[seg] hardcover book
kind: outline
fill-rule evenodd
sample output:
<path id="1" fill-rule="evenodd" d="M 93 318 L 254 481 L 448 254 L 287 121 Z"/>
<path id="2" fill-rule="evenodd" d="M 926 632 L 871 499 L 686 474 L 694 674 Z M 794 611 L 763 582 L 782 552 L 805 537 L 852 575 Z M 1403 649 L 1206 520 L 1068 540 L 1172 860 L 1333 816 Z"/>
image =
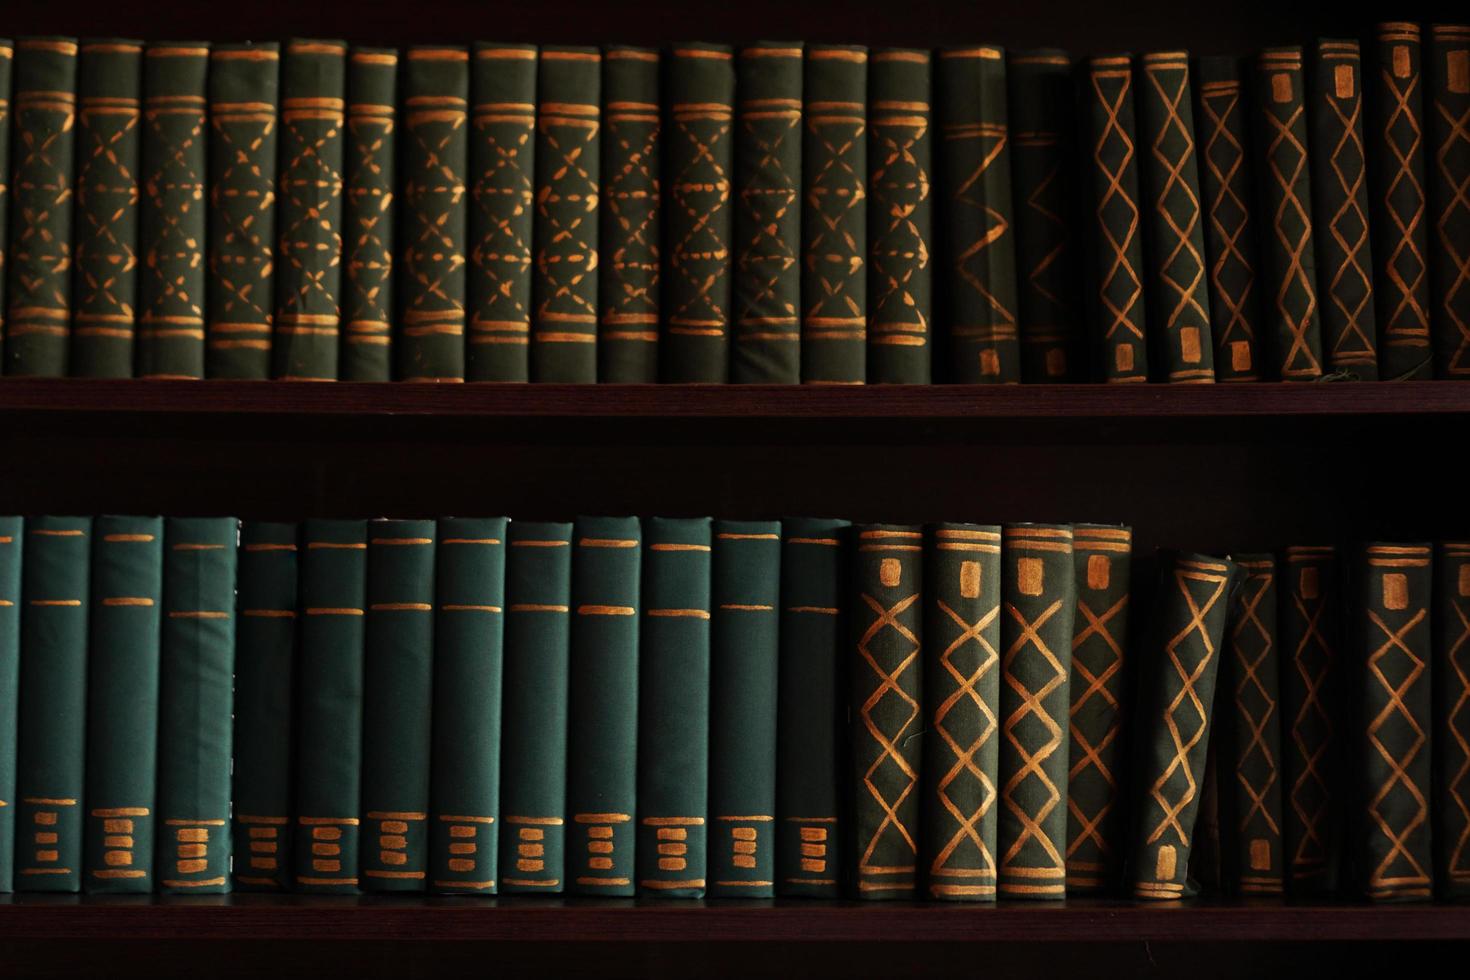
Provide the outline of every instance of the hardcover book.
<path id="1" fill-rule="evenodd" d="M 1466 183 L 1470 176 L 1470 78 L 1470 26 L 1432 25 L 1426 69 L 1428 201 L 1432 248 L 1429 254 L 1433 304 L 1430 320 L 1437 378 L 1470 378 L 1470 203 L 1465 199 Z"/>
<path id="2" fill-rule="evenodd" d="M 396 227 L 396 171 L 397 123 L 395 99 L 399 56 L 394 49 L 353 47 L 348 56 L 346 75 L 347 103 L 343 152 L 342 229 L 339 372 L 343 381 L 389 381 L 392 376 L 391 316 L 395 306 L 393 245 Z"/>
<path id="3" fill-rule="evenodd" d="M 1434 658 L 1432 666 L 1434 705 L 1433 732 L 1429 739 L 1434 750 L 1433 803 L 1434 876 L 1441 896 L 1457 899 L 1470 895 L 1470 543 L 1457 541 L 1438 544 L 1433 575 L 1434 599 Z"/>
<path id="4" fill-rule="evenodd" d="M 17 775 L 17 751 L 19 716 L 20 653 L 22 594 L 21 558 L 24 544 L 23 519 L 16 516 L 0 516 L 0 894 L 14 890 L 15 850 L 16 840 L 15 827 Z M 4 55 L 0 55 L 0 71 L 7 64 Z"/>

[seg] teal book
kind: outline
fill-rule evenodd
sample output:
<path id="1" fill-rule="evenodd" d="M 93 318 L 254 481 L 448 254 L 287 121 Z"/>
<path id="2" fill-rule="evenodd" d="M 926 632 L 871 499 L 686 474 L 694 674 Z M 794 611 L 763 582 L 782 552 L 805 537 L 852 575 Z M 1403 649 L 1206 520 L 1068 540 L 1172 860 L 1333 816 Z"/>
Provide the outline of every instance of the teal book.
<path id="1" fill-rule="evenodd" d="M 1470 119 L 1470 25 L 1431 25 L 1425 59 L 1429 219 L 1432 229 L 1430 271 L 1432 287 L 1431 334 L 1438 378 L 1470 378 L 1470 204 L 1463 194 L 1470 171 L 1470 135 L 1465 128 Z"/>
<path id="2" fill-rule="evenodd" d="M 19 699 L 22 580 L 23 519 L 13 516 L 0 517 L 0 893 L 10 893 L 14 888 L 17 738 Z M 0 70 L 6 59 L 0 54 Z"/>
<path id="3" fill-rule="evenodd" d="M 395 308 L 393 251 L 397 205 L 395 197 L 397 132 L 396 96 L 399 55 L 391 48 L 353 47 L 348 56 L 346 91 L 347 103 L 342 200 L 342 250 L 339 369 L 342 381 L 389 381 L 392 376 L 392 312 Z"/>
<path id="4" fill-rule="evenodd" d="M 1458 899 L 1470 896 L 1470 543 L 1462 540 L 1437 543 L 1433 579 L 1434 659 L 1432 664 L 1434 709 L 1431 740 L 1434 750 L 1433 794 L 1431 808 L 1433 813 L 1434 877 L 1441 897 Z"/>

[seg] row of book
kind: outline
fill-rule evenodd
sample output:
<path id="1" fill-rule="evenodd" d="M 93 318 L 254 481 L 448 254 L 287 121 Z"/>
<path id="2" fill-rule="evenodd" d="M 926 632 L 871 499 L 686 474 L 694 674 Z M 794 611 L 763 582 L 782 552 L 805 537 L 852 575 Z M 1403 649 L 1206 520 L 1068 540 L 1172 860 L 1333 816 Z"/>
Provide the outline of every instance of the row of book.
<path id="1" fill-rule="evenodd" d="M 1281 380 L 1470 377 L 1470 137 L 1470 28 L 1393 23 L 1378 27 L 1365 65 L 1356 40 L 1267 49 L 1250 61 L 1172 51 L 1074 60 L 1059 50 L 1008 52 L 987 45 L 925 51 L 791 43 L 592 48 L 491 44 L 380 49 L 319 40 L 219 44 L 32 38 L 0 43 L 0 118 L 7 197 L 0 186 L 5 374 L 40 376 L 459 381 L 856 383 Z"/>
<path id="2" fill-rule="evenodd" d="M 1223 558 L 1160 552 L 1145 625 L 1130 629 L 1131 530 L 1114 525 L 856 525 L 823 519 L 581 518 L 574 523 L 465 519 L 262 523 L 230 519 L 100 516 L 0 519 L 0 890 L 189 893 L 261 890 L 695 896 L 927 897 L 967 901 L 1119 893 L 1150 901 L 1187 896 L 1208 757 L 1213 754 L 1218 865 L 1228 889 L 1245 894 L 1331 895 L 1347 888 L 1380 901 L 1470 894 L 1470 544 L 1370 544 L 1343 562 L 1331 546 Z"/>

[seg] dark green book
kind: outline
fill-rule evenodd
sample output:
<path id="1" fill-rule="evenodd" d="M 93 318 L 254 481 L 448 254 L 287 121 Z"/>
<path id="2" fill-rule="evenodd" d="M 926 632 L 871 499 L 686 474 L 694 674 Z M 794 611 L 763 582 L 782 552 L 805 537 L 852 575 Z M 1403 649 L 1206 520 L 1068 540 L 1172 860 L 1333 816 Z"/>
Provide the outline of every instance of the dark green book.
<path id="1" fill-rule="evenodd" d="M 1470 543 L 1461 541 L 1438 544 L 1434 580 L 1434 659 L 1432 667 L 1434 702 L 1433 733 L 1430 740 L 1434 748 L 1433 814 L 1434 874 L 1441 897 L 1462 898 L 1470 895 Z"/>
<path id="2" fill-rule="evenodd" d="M 396 102 L 398 54 L 393 48 L 353 47 L 349 53 L 346 74 L 347 103 L 341 217 L 342 237 L 339 372 L 342 381 L 389 381 L 392 376 L 392 313 L 395 308 L 393 247 L 396 221 Z"/>
<path id="3" fill-rule="evenodd" d="M 741 47 L 737 59 L 738 125 L 735 136 L 734 262 L 732 272 L 733 336 L 730 358 L 730 380 L 735 383 L 798 383 L 801 369 L 800 324 L 802 270 L 800 263 L 801 226 L 803 46 L 802 42 L 760 42 Z"/>
<path id="4" fill-rule="evenodd" d="M 1143 662 L 1139 666 L 1139 705 L 1135 728 L 1137 769 L 1131 783 L 1135 829 L 1130 874 L 1132 897 L 1138 900 L 1176 900 L 1194 893 L 1188 875 L 1205 770 L 1211 718 L 1229 604 L 1229 589 L 1235 566 L 1226 560 L 1191 554 L 1166 552 L 1159 555 L 1158 588 L 1154 596 L 1153 633 Z"/>
<path id="5" fill-rule="evenodd" d="M 939 186 L 945 214 L 945 244 L 948 255 L 946 308 L 949 316 L 949 364 L 941 379 L 964 383 L 1013 383 L 1022 380 L 1017 325 L 1018 293 L 1012 197 L 1012 149 L 1009 141 L 1005 52 L 996 46 L 947 49 L 939 52 L 936 88 L 942 139 Z"/>
<path id="6" fill-rule="evenodd" d="M 536 382 L 593 382 L 597 380 L 597 331 L 601 119 L 601 53 L 594 47 L 545 47 L 541 50 L 537 83 L 538 111 L 535 162 L 536 209 L 533 218 L 534 271 L 532 292 L 531 379 Z"/>
<path id="7" fill-rule="evenodd" d="M 137 304 L 140 149 L 141 145 L 142 42 L 116 39 L 87 40 L 80 45 L 77 79 L 75 218 L 71 375 L 89 377 L 132 377 Z"/>
<path id="8" fill-rule="evenodd" d="M 164 527 L 162 517 L 99 517 L 94 520 L 90 599 L 85 808 L 83 835 L 83 890 L 89 893 L 151 893 L 154 888 L 155 787 L 160 709 L 161 612 L 163 605 Z"/>
<path id="9" fill-rule="evenodd" d="M 438 521 L 435 581 L 434 667 L 430 851 L 430 888 L 439 893 L 496 894 L 499 854 L 500 762 L 507 519 L 503 518 L 445 518 Z"/>
<path id="10" fill-rule="evenodd" d="M 923 713 L 921 707 L 923 677 L 922 648 L 923 533 L 914 526 L 866 525 L 858 527 L 851 583 L 850 686 L 849 707 L 855 862 L 856 896 L 863 899 L 912 898 L 919 892 L 917 872 L 921 786 Z"/>
<path id="11" fill-rule="evenodd" d="M 275 302 L 272 377 L 282 380 L 334 380 L 338 377 L 343 239 L 344 110 L 347 45 L 343 41 L 294 39 L 284 43 L 280 76 L 280 130 L 276 227 Z"/>
<path id="12" fill-rule="evenodd" d="M 993 901 L 996 896 L 996 846 L 998 794 L 1001 615 L 1001 529 L 995 525 L 941 524 L 929 530 L 925 568 L 923 677 L 924 731 L 921 847 L 929 897 L 963 901 Z"/>
<path id="13" fill-rule="evenodd" d="M 209 76 L 209 226 L 206 366 L 209 377 L 264 380 L 270 378 L 272 321 L 274 316 L 275 194 L 276 185 L 280 51 L 276 42 L 217 44 L 211 50 Z"/>
<path id="14" fill-rule="evenodd" d="M 844 757 L 848 689 L 845 674 L 849 638 L 844 610 L 848 599 L 847 521 L 813 518 L 787 518 L 782 523 L 780 655 L 778 659 L 776 875 L 778 895 L 838 898 L 845 864 L 846 807 Z"/>
<path id="15" fill-rule="evenodd" d="M 14 158 L 9 169 L 9 234 L 4 347 L 4 374 L 27 376 L 65 376 L 68 371 L 68 348 L 72 301 L 72 255 L 76 89 L 79 47 L 74 38 L 22 38 L 14 47 L 12 110 L 8 128 L 14 132 Z"/>
<path id="16" fill-rule="evenodd" d="M 474 46 L 470 74 L 471 83 L 468 176 L 470 202 L 468 213 L 469 266 L 466 271 L 466 301 L 469 312 L 466 354 L 466 381 L 528 381 L 531 297 L 537 47 L 479 42 Z"/>
<path id="17" fill-rule="evenodd" d="M 296 727 L 292 709 L 297 667 L 298 585 L 298 528 L 296 524 L 247 521 L 241 526 L 238 562 L 232 792 L 233 884 L 236 891 L 285 891 L 292 884 L 293 852 L 293 746 Z"/>
<path id="18" fill-rule="evenodd" d="M 640 893 L 670 897 L 702 897 L 706 888 L 710 696 L 711 522 L 709 518 L 670 519 L 654 517 L 644 521 L 644 560 L 642 574 L 643 621 L 640 642 L 636 869 Z"/>
<path id="19" fill-rule="evenodd" d="M 781 531 L 780 522 L 715 520 L 713 527 L 711 648 L 709 733 L 709 896 L 773 898 L 775 881 L 775 844 Z"/>
<path id="20" fill-rule="evenodd" d="M 861 46 L 807 45 L 803 81 L 803 158 L 801 365 L 802 382 L 822 384 L 860 384 L 866 380 L 867 296 L 867 135 L 868 51 Z"/>
<path id="21" fill-rule="evenodd" d="M 572 620 L 567 779 L 567 809 L 571 820 L 567 890 L 573 894 L 627 896 L 635 894 L 635 818 L 637 811 L 638 687 L 641 530 L 637 517 L 578 518 L 572 560 Z"/>
<path id="22" fill-rule="evenodd" d="M 868 235 L 868 320 L 867 380 L 871 383 L 928 384 L 931 380 L 933 342 L 933 155 L 932 68 L 930 52 L 924 50 L 885 48 L 871 52 L 868 163 L 869 222 Z"/>
<path id="23" fill-rule="evenodd" d="M 1428 130 L 1427 135 L 1429 221 L 1433 230 L 1430 268 L 1433 304 L 1430 319 L 1437 378 L 1470 378 L 1470 205 L 1463 196 L 1470 169 L 1470 137 L 1465 128 L 1470 118 L 1470 26 L 1435 25 L 1431 27 L 1426 69 Z"/>
<path id="24" fill-rule="evenodd" d="M 205 375 L 205 310 L 207 298 L 206 248 L 208 224 L 206 178 L 208 169 L 207 98 L 210 47 L 208 42 L 151 42 L 145 47 L 143 74 L 144 104 L 141 155 L 141 190 L 139 245 L 142 258 L 138 287 L 137 377 L 197 380 Z"/>
<path id="25" fill-rule="evenodd" d="M 21 636 L 23 520 L 18 516 L 0 517 L 0 894 L 14 890 L 16 788 Z M 0 72 L 7 63 L 5 56 L 0 53 Z"/>
<path id="26" fill-rule="evenodd" d="M 1150 361 L 1158 379 L 1179 383 L 1207 383 L 1215 380 L 1209 294 L 1188 55 L 1183 50 L 1144 54 L 1139 60 L 1138 140 L 1151 150 L 1142 156 L 1143 224 L 1149 264 L 1144 286 L 1149 298 Z"/>
<path id="27" fill-rule="evenodd" d="M 158 737 L 157 836 L 158 890 L 165 894 L 210 894 L 230 891 L 231 835 L 232 680 L 235 654 L 238 521 L 233 518 L 173 518 L 166 518 Z"/>
<path id="28" fill-rule="evenodd" d="M 9 244 L 9 210 L 11 167 L 10 155 L 11 103 L 10 97 L 14 58 L 14 44 L 8 39 L 0 37 L 0 92 L 5 94 L 0 100 L 0 373 L 4 373 L 6 365 L 3 355 L 6 331 L 5 327 L 7 314 L 5 258 Z M 14 841 L 8 844 L 0 844 L 9 854 Z M 9 860 L 0 863 L 9 868 Z M 0 835 L 4 835 L 4 828 L 0 826 Z"/>
<path id="29" fill-rule="evenodd" d="M 295 813 L 298 832 L 294 843 L 295 889 L 304 892 L 355 893 L 358 889 L 360 824 L 365 612 L 367 572 L 367 527 L 364 521 L 311 519 L 303 523 L 298 602 L 300 621 L 297 676 Z"/>
<path id="30" fill-rule="evenodd" d="M 427 879 L 433 696 L 435 525 L 432 520 L 377 520 L 368 525 L 368 575 L 363 694 L 362 783 L 363 839 L 359 865 L 364 891 L 423 891 Z"/>
<path id="31" fill-rule="evenodd" d="M 501 762 L 501 818 L 508 831 L 500 837 L 501 893 L 561 893 L 564 888 L 564 875 L 572 550 L 573 526 L 568 523 L 511 522 L 508 531 L 503 686 L 514 695 L 505 700 L 502 711 Z"/>

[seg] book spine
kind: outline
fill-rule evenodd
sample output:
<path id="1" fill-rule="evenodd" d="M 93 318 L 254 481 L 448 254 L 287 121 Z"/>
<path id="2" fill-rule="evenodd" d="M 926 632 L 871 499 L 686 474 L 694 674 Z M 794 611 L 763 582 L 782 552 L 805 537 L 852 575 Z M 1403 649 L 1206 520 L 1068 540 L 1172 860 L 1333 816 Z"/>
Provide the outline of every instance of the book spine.
<path id="1" fill-rule="evenodd" d="M 206 177 L 208 164 L 207 115 L 207 83 L 210 49 L 208 42 L 150 42 L 144 49 L 144 94 L 141 160 L 140 249 L 144 252 L 139 284 L 137 377 L 165 379 L 198 379 L 204 377 L 207 270 L 204 251 L 207 238 Z"/>
<path id="2" fill-rule="evenodd" d="M 234 707 L 232 807 L 233 885 L 236 891 L 284 891 L 290 887 L 293 855 L 292 798 L 293 745 L 296 726 L 292 709 L 297 665 L 298 583 L 298 528 L 296 524 L 247 521 L 241 527 L 237 559 L 238 577 Z"/>
<path id="3" fill-rule="evenodd" d="M 1425 119 L 1420 27 L 1413 23 L 1392 22 L 1377 25 L 1374 40 L 1377 57 L 1376 98 L 1370 100 L 1372 150 L 1377 165 L 1371 171 L 1373 251 L 1377 295 L 1375 301 L 1379 347 L 1379 375 L 1386 380 L 1424 379 L 1431 377 L 1429 260 L 1425 189 L 1427 178 L 1423 136 Z"/>
<path id="4" fill-rule="evenodd" d="M 1434 574 L 1434 660 L 1432 666 L 1434 704 L 1433 733 L 1429 739 L 1435 752 L 1432 811 L 1434 815 L 1435 876 L 1442 898 L 1470 897 L 1470 541 L 1444 542 L 1438 546 Z"/>
<path id="5" fill-rule="evenodd" d="M 1135 829 L 1131 875 L 1132 897 L 1139 900 L 1176 900 L 1192 892 L 1187 878 L 1205 768 L 1210 723 L 1229 601 L 1229 586 L 1236 567 L 1229 561 L 1198 555 L 1174 553 L 1161 556 L 1153 616 L 1155 631 L 1141 677 L 1137 769 L 1133 792 Z"/>
<path id="6" fill-rule="evenodd" d="M 211 51 L 209 77 L 209 227 L 206 366 L 209 377 L 264 380 L 270 377 L 271 339 L 274 310 L 275 197 L 277 156 L 279 69 L 280 56 L 278 43 L 217 44 Z"/>
<path id="7" fill-rule="evenodd" d="M 77 81 L 75 216 L 71 372 L 74 376 L 123 378 L 133 376 L 137 299 L 141 97 L 142 93 L 142 42 L 110 39 L 85 41 L 80 46 Z"/>
<path id="8" fill-rule="evenodd" d="M 1161 378 L 1174 383 L 1209 383 L 1215 380 L 1214 355 L 1210 317 L 1210 291 L 1207 274 L 1188 54 L 1180 50 L 1142 55 L 1139 65 L 1139 138 L 1150 147 L 1143 164 L 1144 224 L 1150 264 L 1145 286 L 1151 302 L 1149 321 L 1155 357 L 1150 357 Z"/>
<path id="9" fill-rule="evenodd" d="M 85 810 L 83 830 L 83 890 L 91 894 L 153 892 L 154 884 L 155 787 L 160 706 L 161 611 L 163 604 L 163 520 L 156 517 L 99 517 L 94 519 L 89 620 L 89 676 L 87 684 Z"/>
<path id="10" fill-rule="evenodd" d="M 932 264 L 933 234 L 932 63 L 928 50 L 877 49 L 871 53 L 868 177 L 872 219 L 868 237 L 868 295 L 869 299 L 868 380 L 874 383 L 928 384 L 932 376 L 933 302 Z"/>
<path id="11" fill-rule="evenodd" d="M 546 47 L 541 50 L 537 81 L 538 109 L 535 163 L 536 208 L 533 220 L 534 259 L 531 373 L 532 381 L 592 383 L 597 379 L 597 332 L 601 118 L 601 54 L 596 48 Z"/>
<path id="12" fill-rule="evenodd" d="M 465 289 L 469 313 L 466 352 L 466 381 L 528 381 L 531 295 L 537 48 L 533 45 L 512 45 L 480 42 L 474 46 L 470 70 L 470 127 L 468 135 L 469 204 L 466 230 L 470 247 Z"/>
<path id="13" fill-rule="evenodd" d="M 1358 828 L 1361 887 L 1372 901 L 1429 900 L 1433 891 L 1430 810 L 1432 702 L 1431 679 L 1432 649 L 1430 609 L 1432 598 L 1432 547 L 1427 544 L 1404 545 L 1375 543 L 1364 546 L 1356 576 L 1355 630 L 1360 646 L 1355 670 L 1359 675 L 1355 756 L 1360 759 Z"/>
<path id="14" fill-rule="evenodd" d="M 346 94 L 346 43 L 339 40 L 295 40 L 286 42 L 281 64 L 279 165 L 276 222 L 275 306 L 272 375 L 279 380 L 328 381 L 338 378 L 343 238 L 344 101 Z"/>
<path id="15" fill-rule="evenodd" d="M 867 313 L 867 138 L 868 55 L 867 48 L 829 45 L 806 46 L 803 83 L 803 157 L 801 365 L 802 382 L 820 384 L 860 384 L 866 380 Z"/>
<path id="16" fill-rule="evenodd" d="M 162 894 L 207 894 L 229 892 L 231 834 L 232 685 L 235 645 L 238 522 L 233 518 L 167 518 L 164 525 L 165 546 L 158 738 L 157 831 L 158 888 Z"/>
<path id="17" fill-rule="evenodd" d="M 916 896 L 920 805 L 919 773 L 922 766 L 922 706 L 923 533 L 914 526 L 868 525 L 858 528 L 852 583 L 850 745 L 855 801 L 853 805 L 856 896 L 863 899 L 908 898 Z"/>
<path id="18" fill-rule="evenodd" d="M 605 260 L 599 282 L 598 379 L 615 383 L 651 383 L 658 380 L 659 359 L 661 190 L 660 179 L 661 114 L 660 109 L 660 55 L 653 49 L 616 46 L 605 49 L 602 82 L 606 136 L 601 178 L 600 241 Z"/>
<path id="19" fill-rule="evenodd" d="M 22 652 L 17 700 L 19 705 L 15 827 L 15 884 L 20 891 L 78 892 L 83 878 L 83 819 L 81 807 L 85 777 L 85 735 L 91 518 L 46 516 L 25 521 L 20 648 Z"/>
<path id="20" fill-rule="evenodd" d="M 730 359 L 730 380 L 735 383 L 796 383 L 800 382 L 801 226 L 803 47 L 802 42 L 760 42 L 741 48 L 737 60 L 738 124 L 735 136 L 735 164 L 734 265 L 731 273 L 734 331 Z"/>
<path id="21" fill-rule="evenodd" d="M 435 892 L 494 895 L 498 887 L 500 763 L 507 519 L 503 518 L 445 518 L 438 522 L 436 555 L 431 774 L 430 887 Z"/>
<path id="22" fill-rule="evenodd" d="M 364 668 L 362 772 L 363 848 L 358 861 L 363 888 L 369 892 L 423 891 L 427 880 L 433 695 L 435 523 L 427 520 L 378 520 L 369 524 L 367 611 Z"/>
<path id="23" fill-rule="evenodd" d="M 298 670 L 295 807 L 299 837 L 294 848 L 295 889 L 304 892 L 349 893 L 357 892 L 360 826 L 365 611 L 367 571 L 367 529 L 364 521 L 311 519 L 303 523 L 301 533 L 305 551 L 301 558 L 299 586 L 300 641 Z"/>
<path id="24" fill-rule="evenodd" d="M 1006 66 L 1003 50 L 996 47 L 975 47 L 940 51 L 936 86 L 943 142 L 940 163 L 940 185 L 946 210 L 946 244 L 952 266 L 947 271 L 947 309 L 950 317 L 949 380 L 965 383 L 1012 383 L 1021 381 L 1020 352 L 1017 329 L 1018 290 L 1012 200 L 1012 151 L 1008 130 Z"/>
<path id="25" fill-rule="evenodd" d="M 997 778 L 999 762 L 1001 531 L 997 526 L 942 524 L 929 530 L 925 568 L 923 679 L 925 735 L 923 755 L 922 848 L 929 897 L 965 901 L 996 899 Z"/>
<path id="26" fill-rule="evenodd" d="M 76 90 L 79 45 L 73 38 L 23 38 L 14 45 L 12 129 L 16 148 L 10 171 L 10 232 L 7 277 L 4 354 L 5 375 L 66 376 L 72 303 L 71 288 Z"/>
<path id="27" fill-rule="evenodd" d="M 11 125 L 11 100 L 14 59 L 14 43 L 6 38 L 0 38 L 0 373 L 4 373 L 7 363 L 4 358 L 5 329 L 7 312 L 6 295 L 7 278 L 6 257 L 9 244 L 9 213 L 11 166 L 10 135 Z M 0 885 L 8 872 L 0 871 Z M 1 844 L 0 849 L 14 845 Z M 8 863 L 0 862 L 6 868 L 10 868 Z"/>
<path id="28" fill-rule="evenodd" d="M 395 308 L 393 246 L 396 228 L 396 97 L 399 55 L 392 49 L 353 46 L 348 56 L 346 70 L 346 106 L 344 144 L 344 185 L 340 207 L 342 233 L 339 371 L 342 381 L 389 381 L 392 376 L 392 312 Z"/>
<path id="29" fill-rule="evenodd" d="M 1327 368 L 1365 380 L 1377 380 L 1378 365 L 1368 193 L 1363 128 L 1363 76 L 1358 41 L 1318 41 L 1310 108 L 1312 180 L 1315 216 L 1318 226 L 1316 259 L 1323 349 Z"/>
<path id="30" fill-rule="evenodd" d="M 1429 195 L 1433 247 L 1429 253 L 1433 304 L 1430 319 L 1437 378 L 1470 378 L 1470 206 L 1463 197 L 1470 166 L 1470 136 L 1465 129 L 1470 123 L 1470 27 L 1439 25 L 1430 28 L 1429 64 L 1425 73 L 1429 87 L 1428 125 Z"/>
<path id="31" fill-rule="evenodd" d="M 1256 278 L 1261 262 L 1258 252 L 1252 162 L 1247 150 L 1249 140 L 1239 60 L 1232 56 L 1200 57 L 1196 65 L 1198 79 L 1199 173 L 1205 220 L 1203 234 L 1209 271 L 1210 325 L 1214 348 L 1217 381 L 1259 381 L 1264 357 Z"/>
<path id="32" fill-rule="evenodd" d="M 637 791 L 640 576 L 642 534 L 637 517 L 581 518 L 576 522 L 572 574 L 572 620 L 569 708 L 567 806 L 571 821 L 567 891 L 581 895 L 632 896 L 635 891 L 635 824 Z"/>
<path id="33" fill-rule="evenodd" d="M 643 620 L 640 640 L 639 697 L 638 819 L 636 858 L 639 893 L 669 897 L 700 897 L 705 893 L 708 802 L 710 683 L 711 527 L 709 518 L 674 519 L 650 518 L 644 524 L 645 557 L 642 580 Z"/>
<path id="34" fill-rule="evenodd" d="M 847 521 L 796 517 L 782 522 L 780 655 L 778 659 L 776 875 L 778 895 L 835 898 L 841 894 L 846 814 L 843 771 L 847 693 L 844 670 L 849 639 L 845 614 L 848 563 L 846 556 Z"/>
<path id="35" fill-rule="evenodd" d="M 20 653 L 22 594 L 21 560 L 24 538 L 24 520 L 15 516 L 2 516 L 0 520 L 0 893 L 13 892 L 15 877 L 17 755 L 19 715 Z M 5 70 L 6 58 L 0 54 L 0 71 Z M 8 95 L 8 89 L 0 89 Z"/>
<path id="36" fill-rule="evenodd" d="M 508 831 L 500 839 L 500 893 L 562 893 L 564 874 L 569 681 L 572 524 L 512 522 L 508 529 L 503 685 L 516 696 L 505 699 L 502 711 L 501 762 L 501 814 Z"/>
<path id="37" fill-rule="evenodd" d="M 1122 837 L 1120 788 L 1124 770 L 1123 742 L 1124 706 L 1128 697 L 1126 680 L 1132 667 L 1128 651 L 1132 530 L 1126 527 L 1080 524 L 1073 529 L 1073 561 L 1076 597 L 1072 643 L 1069 719 L 1068 828 L 1065 862 L 1068 895 L 1104 894 L 1115 890 L 1120 877 L 1126 844 Z"/>
<path id="38" fill-rule="evenodd" d="M 775 881 L 775 845 L 781 528 L 779 522 L 716 520 L 713 526 L 711 656 L 709 814 L 712 828 L 709 840 L 709 896 L 773 898 Z"/>

